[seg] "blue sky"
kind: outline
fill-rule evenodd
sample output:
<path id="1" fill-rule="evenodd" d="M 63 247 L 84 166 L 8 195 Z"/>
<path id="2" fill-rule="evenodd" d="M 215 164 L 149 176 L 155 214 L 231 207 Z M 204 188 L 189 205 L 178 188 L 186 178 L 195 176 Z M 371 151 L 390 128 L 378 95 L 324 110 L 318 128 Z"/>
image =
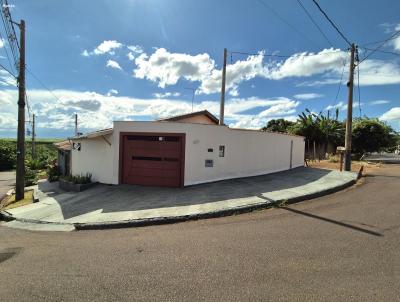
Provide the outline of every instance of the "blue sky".
<path id="1" fill-rule="evenodd" d="M 218 116 L 221 68 L 224 46 L 229 50 L 227 76 L 226 122 L 232 127 L 260 128 L 269 120 L 275 118 L 296 119 L 297 114 L 306 108 L 316 112 L 340 107 L 341 119 L 345 117 L 348 70 L 348 46 L 326 21 L 311 0 L 300 0 L 329 39 L 329 43 L 311 22 L 296 0 L 262 0 L 266 5 L 257 0 L 201 0 L 117 0 L 58 1 L 46 0 L 25 1 L 9 0 L 14 20 L 26 19 L 27 67 L 52 93 L 45 89 L 31 74 L 27 73 L 28 101 L 37 118 L 39 137 L 65 137 L 73 134 L 73 114 L 78 113 L 81 132 L 110 126 L 113 120 L 151 120 L 192 111 L 190 87 L 196 90 L 194 110 L 207 109 Z M 393 52 L 399 55 L 377 52 L 360 64 L 361 115 L 381 118 L 400 131 L 400 38 L 389 41 L 381 50 Z M 350 40 L 361 46 L 368 43 L 385 39 L 400 29 L 400 2 L 395 0 L 339 1 L 318 1 Z M 15 136 L 17 95 L 13 82 L 3 70 L 0 74 L 0 136 Z M 8 46 L 5 40 L 0 46 L 0 63 L 9 67 L 4 50 Z M 358 97 L 356 88 L 354 116 L 359 116 Z M 288 58 L 264 56 L 269 54 L 290 56 Z M 360 49 L 360 58 L 366 55 L 365 49 Z M 342 85 L 338 84 L 343 71 Z M 369 44 L 370 49 L 380 44 Z M 336 100 L 339 85 L 340 91 Z"/>

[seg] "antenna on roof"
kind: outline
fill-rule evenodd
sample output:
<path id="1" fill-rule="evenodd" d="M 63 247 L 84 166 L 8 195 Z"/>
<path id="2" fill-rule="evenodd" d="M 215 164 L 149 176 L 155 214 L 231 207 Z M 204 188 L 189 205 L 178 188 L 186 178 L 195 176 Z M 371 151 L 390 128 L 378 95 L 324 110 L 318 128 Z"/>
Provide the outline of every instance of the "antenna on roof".
<path id="1" fill-rule="evenodd" d="M 192 111 L 191 111 L 193 114 L 194 99 L 196 89 L 194 88 L 188 87 L 185 87 L 184 89 L 193 91 L 192 92 Z"/>

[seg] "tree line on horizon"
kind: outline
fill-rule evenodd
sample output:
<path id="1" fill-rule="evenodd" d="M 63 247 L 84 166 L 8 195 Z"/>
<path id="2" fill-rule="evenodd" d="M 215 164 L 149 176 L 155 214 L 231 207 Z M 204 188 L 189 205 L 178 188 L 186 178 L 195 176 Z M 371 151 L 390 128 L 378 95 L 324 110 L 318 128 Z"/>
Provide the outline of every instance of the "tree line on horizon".
<path id="1" fill-rule="evenodd" d="M 260 130 L 267 131 L 285 133 L 304 136 L 306 140 L 306 149 L 308 144 L 315 144 L 324 150 L 324 154 L 330 153 L 329 150 L 334 152 L 338 146 L 344 146 L 345 140 L 345 120 L 339 120 L 339 111 L 337 108 L 332 116 L 329 110 L 326 115 L 322 112 L 318 113 L 311 112 L 308 108 L 298 115 L 298 119 L 294 122 L 283 119 L 275 119 L 268 121 L 267 125 Z M 360 158 L 364 153 L 380 152 L 384 151 L 389 152 L 393 152 L 400 143 L 400 135 L 391 126 L 377 118 L 369 118 L 365 116 L 353 119 L 352 144 L 352 152 L 356 158 Z"/>

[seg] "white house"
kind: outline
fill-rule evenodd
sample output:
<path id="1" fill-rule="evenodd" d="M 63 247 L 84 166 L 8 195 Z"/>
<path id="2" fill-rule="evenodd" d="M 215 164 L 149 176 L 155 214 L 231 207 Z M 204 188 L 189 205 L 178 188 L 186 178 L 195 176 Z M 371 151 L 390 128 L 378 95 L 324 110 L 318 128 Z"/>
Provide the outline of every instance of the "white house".
<path id="1" fill-rule="evenodd" d="M 304 162 L 304 137 L 252 130 L 230 128 L 225 125 L 218 125 L 218 119 L 207 111 L 202 111 L 168 119 L 156 121 L 115 121 L 112 128 L 90 133 L 77 137 L 71 138 L 73 143 L 71 171 L 73 175 L 91 173 L 94 181 L 107 184 L 132 184 L 179 187 L 227 179 L 260 175 L 289 169 L 302 166 Z"/>

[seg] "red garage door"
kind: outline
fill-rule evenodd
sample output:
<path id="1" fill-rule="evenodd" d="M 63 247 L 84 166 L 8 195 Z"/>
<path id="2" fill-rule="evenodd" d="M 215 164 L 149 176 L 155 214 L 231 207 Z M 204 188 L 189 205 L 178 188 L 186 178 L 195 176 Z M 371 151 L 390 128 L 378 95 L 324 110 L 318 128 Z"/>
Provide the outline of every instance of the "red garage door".
<path id="1" fill-rule="evenodd" d="M 176 187 L 183 186 L 183 180 L 184 136 L 180 135 L 164 135 L 123 135 L 123 142 L 122 183 L 131 184 Z"/>

